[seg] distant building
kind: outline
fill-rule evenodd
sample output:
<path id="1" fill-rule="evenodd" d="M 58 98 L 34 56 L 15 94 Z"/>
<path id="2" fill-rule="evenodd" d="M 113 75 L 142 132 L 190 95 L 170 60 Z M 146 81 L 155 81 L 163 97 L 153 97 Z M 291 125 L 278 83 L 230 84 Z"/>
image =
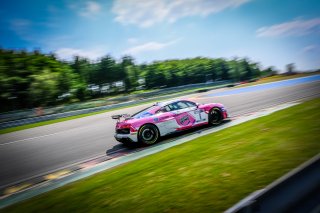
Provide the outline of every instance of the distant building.
<path id="1" fill-rule="evenodd" d="M 112 85 L 117 91 L 124 91 L 125 89 L 125 85 L 124 81 L 116 81 L 118 82 L 113 82 Z"/>
<path id="2" fill-rule="evenodd" d="M 139 78 L 137 81 L 137 83 L 140 85 L 136 87 L 136 90 L 141 90 L 145 88 L 145 82 L 146 84 L 145 78 Z"/>
<path id="3" fill-rule="evenodd" d="M 100 87 L 97 85 L 93 84 L 89 84 L 87 87 L 87 91 L 88 89 L 91 93 L 95 94 L 100 92 Z"/>
<path id="4" fill-rule="evenodd" d="M 104 94 L 107 93 L 111 93 L 112 92 L 111 85 L 107 83 L 103 84 L 102 84 L 100 88 L 100 92 Z"/>

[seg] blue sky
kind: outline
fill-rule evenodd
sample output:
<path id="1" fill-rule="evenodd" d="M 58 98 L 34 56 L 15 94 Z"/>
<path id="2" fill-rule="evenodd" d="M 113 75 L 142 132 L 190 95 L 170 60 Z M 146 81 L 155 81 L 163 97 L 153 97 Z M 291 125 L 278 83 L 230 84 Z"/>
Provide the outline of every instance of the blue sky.
<path id="1" fill-rule="evenodd" d="M 3 48 L 24 49 L 30 50 L 39 49 L 46 53 L 53 52 L 63 59 L 70 59 L 75 55 L 84 56 L 94 60 L 108 53 L 118 59 L 124 55 L 132 55 L 138 63 L 148 62 L 159 60 L 195 57 L 199 56 L 217 58 L 221 57 L 229 59 L 236 57 L 247 57 L 254 61 L 260 62 L 263 67 L 274 66 L 280 70 L 284 70 L 287 63 L 295 63 L 298 70 L 310 70 L 320 68 L 320 2 L 316 0 L 200 0 L 80 0 L 57 0 L 53 1 L 45 0 L 2 0 L 0 4 L 0 44 Z"/>

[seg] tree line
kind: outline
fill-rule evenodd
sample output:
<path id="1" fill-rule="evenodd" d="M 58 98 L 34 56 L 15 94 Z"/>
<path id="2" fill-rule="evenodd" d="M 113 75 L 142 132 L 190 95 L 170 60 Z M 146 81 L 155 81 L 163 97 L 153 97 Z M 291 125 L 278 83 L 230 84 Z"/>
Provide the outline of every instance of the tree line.
<path id="1" fill-rule="evenodd" d="M 225 80 L 240 81 L 244 81 L 263 76 L 273 74 L 275 71 L 271 68 L 262 70 L 257 62 L 252 62 L 245 58 L 228 60 L 221 58 L 214 59 L 201 57 L 175 60 L 156 61 L 146 64 L 136 64 L 133 57 L 129 56 L 125 56 L 117 60 L 109 54 L 95 61 L 92 61 L 86 58 L 77 56 L 71 61 L 66 61 L 58 60 L 54 54 L 45 54 L 38 51 L 31 51 L 0 49 L 0 92 L 1 112 L 6 111 L 43 106 L 51 106 L 63 103 L 82 101 L 94 98 L 123 93 L 128 93 L 137 90 L 170 87 L 203 82 Z M 116 82 L 120 82 L 117 87 Z"/>

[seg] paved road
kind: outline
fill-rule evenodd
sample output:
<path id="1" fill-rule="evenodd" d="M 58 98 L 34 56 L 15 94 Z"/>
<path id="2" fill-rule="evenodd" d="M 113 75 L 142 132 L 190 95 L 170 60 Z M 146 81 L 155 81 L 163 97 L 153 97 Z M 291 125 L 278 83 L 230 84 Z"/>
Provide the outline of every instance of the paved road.
<path id="1" fill-rule="evenodd" d="M 110 118 L 112 114 L 127 113 L 133 113 L 147 106 L 143 105 L 129 108 L 68 121 L 21 131 L 17 132 L 0 135 L 0 186 L 1 188 L 12 183 L 35 176 L 95 157 L 103 155 L 108 152 L 124 147 L 113 139 L 115 121 Z M 285 85 L 274 88 L 269 87 L 262 90 L 253 90 L 242 92 L 234 92 L 237 88 L 227 88 L 186 96 L 184 97 L 189 98 L 201 103 L 212 102 L 220 102 L 224 104 L 228 110 L 231 117 L 234 117 L 287 102 L 316 97 L 320 97 L 320 81 L 315 81 L 292 85 Z M 230 93 L 224 93 L 227 91 L 234 91 Z"/>

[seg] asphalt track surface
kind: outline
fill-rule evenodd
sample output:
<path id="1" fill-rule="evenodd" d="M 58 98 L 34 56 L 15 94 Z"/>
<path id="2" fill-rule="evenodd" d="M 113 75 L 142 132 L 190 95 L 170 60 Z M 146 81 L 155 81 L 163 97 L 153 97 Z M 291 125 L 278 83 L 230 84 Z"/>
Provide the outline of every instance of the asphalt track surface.
<path id="1" fill-rule="evenodd" d="M 117 150 L 126 149 L 123 145 L 118 143 L 114 138 L 115 121 L 111 119 L 111 115 L 116 114 L 127 113 L 132 114 L 151 104 L 142 105 L 100 114 L 49 125 L 6 134 L 0 135 L 0 188 L 6 187 L 12 184 L 34 177 L 41 175 L 93 158 L 117 151 Z M 316 97 L 320 97 L 320 82 L 318 78 L 313 80 L 300 82 L 293 84 L 288 84 L 286 80 L 281 83 L 277 82 L 277 87 L 271 87 L 272 83 L 263 89 L 256 89 L 258 86 L 253 86 L 249 89 L 239 88 L 225 88 L 211 91 L 204 93 L 198 93 L 182 97 L 202 103 L 219 102 L 224 104 L 228 111 L 230 117 L 235 117 L 255 112 L 259 110 L 285 103 L 295 101 L 308 100 Z"/>

